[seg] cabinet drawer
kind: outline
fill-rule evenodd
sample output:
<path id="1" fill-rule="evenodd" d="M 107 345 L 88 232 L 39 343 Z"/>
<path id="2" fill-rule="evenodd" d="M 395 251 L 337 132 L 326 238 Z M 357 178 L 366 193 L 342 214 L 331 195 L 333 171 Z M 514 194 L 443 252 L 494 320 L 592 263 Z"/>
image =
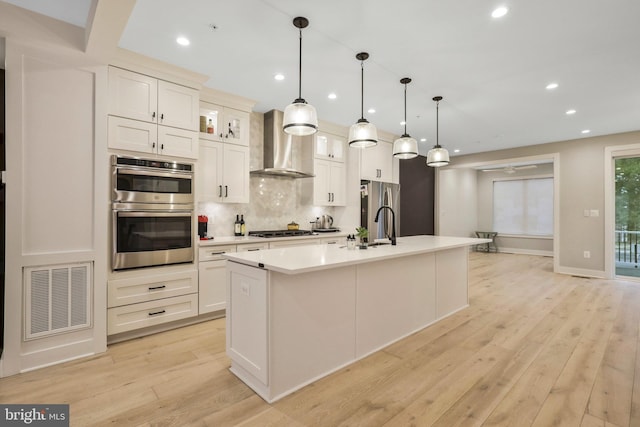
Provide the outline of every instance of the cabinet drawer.
<path id="1" fill-rule="evenodd" d="M 220 245 L 222 246 L 217 246 L 199 247 L 199 261 L 206 261 L 221 260 L 223 259 L 222 255 L 225 253 L 236 252 L 236 245 Z"/>
<path id="2" fill-rule="evenodd" d="M 269 243 L 265 242 L 263 243 L 245 244 L 237 245 L 236 250 L 238 252 L 247 251 L 251 251 L 264 250 L 269 248 Z"/>
<path id="3" fill-rule="evenodd" d="M 315 245 L 319 243 L 319 239 L 315 238 L 309 239 L 302 239 L 284 240 L 272 242 L 268 243 L 270 248 L 276 248 L 289 247 L 300 246 Z"/>
<path id="4" fill-rule="evenodd" d="M 130 150 L 148 153 L 157 153 L 157 124 L 117 117 L 108 116 L 108 144 L 109 148 L 116 149 Z"/>
<path id="5" fill-rule="evenodd" d="M 107 309 L 108 319 L 108 335 L 111 335 L 191 317 L 198 314 L 198 294 L 190 294 L 161 300 Z"/>
<path id="6" fill-rule="evenodd" d="M 151 301 L 169 297 L 189 294 L 198 292 L 198 270 L 192 270 L 192 271 L 169 273 L 158 275 L 112 280 L 108 282 L 108 307 L 111 308 L 135 303 Z"/>

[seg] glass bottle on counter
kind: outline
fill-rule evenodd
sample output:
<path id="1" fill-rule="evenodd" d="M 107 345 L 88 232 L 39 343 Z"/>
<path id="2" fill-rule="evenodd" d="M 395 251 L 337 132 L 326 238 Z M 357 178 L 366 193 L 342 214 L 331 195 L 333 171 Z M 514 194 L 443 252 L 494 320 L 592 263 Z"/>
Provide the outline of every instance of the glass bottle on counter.
<path id="1" fill-rule="evenodd" d="M 240 217 L 240 226 L 241 230 L 240 232 L 242 236 L 245 236 L 246 234 L 246 225 L 242 214 Z"/>
<path id="2" fill-rule="evenodd" d="M 241 236 L 241 225 L 239 217 L 239 215 L 236 215 L 236 219 L 234 225 L 234 236 Z"/>

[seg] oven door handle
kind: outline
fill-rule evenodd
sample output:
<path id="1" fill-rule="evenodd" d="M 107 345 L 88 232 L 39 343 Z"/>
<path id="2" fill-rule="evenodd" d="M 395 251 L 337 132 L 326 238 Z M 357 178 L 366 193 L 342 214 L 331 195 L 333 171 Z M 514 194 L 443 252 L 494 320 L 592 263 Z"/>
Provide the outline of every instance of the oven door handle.
<path id="1" fill-rule="evenodd" d="M 172 212 L 160 211 L 116 211 L 117 215 L 120 217 L 147 217 L 151 216 L 158 217 L 192 217 L 192 211 L 176 211 Z"/>
<path id="2" fill-rule="evenodd" d="M 158 177 L 177 178 L 186 179 L 193 179 L 193 174 L 189 172 L 177 171 L 167 172 L 145 169 L 117 168 L 117 174 L 128 175 L 147 176 Z"/>

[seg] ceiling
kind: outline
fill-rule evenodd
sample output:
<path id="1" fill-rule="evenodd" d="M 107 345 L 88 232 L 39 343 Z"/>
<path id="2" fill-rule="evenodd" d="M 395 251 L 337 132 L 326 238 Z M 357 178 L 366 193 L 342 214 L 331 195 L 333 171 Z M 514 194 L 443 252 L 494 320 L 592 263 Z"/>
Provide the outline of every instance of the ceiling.
<path id="1" fill-rule="evenodd" d="M 320 119 L 348 126 L 360 118 L 360 63 L 354 56 L 364 50 L 371 56 L 364 64 L 364 116 L 378 128 L 398 135 L 403 133 L 403 77 L 413 78 L 407 89 L 407 132 L 418 140 L 423 155 L 436 141 L 436 109 L 432 97 L 443 96 L 439 110 L 439 142 L 453 154 L 466 154 L 630 131 L 640 130 L 640 2 L 636 0 L 539 0 L 535 1 L 467 0 L 448 1 L 424 0 L 235 0 L 138 0 L 120 41 L 120 47 L 210 76 L 207 86 L 256 100 L 255 112 L 283 109 L 298 96 L 298 31 L 291 22 L 295 16 L 306 16 L 311 23 L 303 32 L 302 96 L 317 109 Z M 9 0 L 14 4 L 84 27 L 92 0 Z M 501 5 L 509 8 L 507 16 L 492 19 L 491 11 Z M 179 46 L 175 40 L 179 36 L 190 38 L 190 46 Z M 559 85 L 555 90 L 544 89 L 552 81 Z M 283 82 L 274 80 L 276 72 L 285 75 Z M 337 96 L 333 101 L 327 97 L 332 91 Z M 373 106 L 375 113 L 365 111 Z M 572 108 L 576 114 L 565 114 Z"/>

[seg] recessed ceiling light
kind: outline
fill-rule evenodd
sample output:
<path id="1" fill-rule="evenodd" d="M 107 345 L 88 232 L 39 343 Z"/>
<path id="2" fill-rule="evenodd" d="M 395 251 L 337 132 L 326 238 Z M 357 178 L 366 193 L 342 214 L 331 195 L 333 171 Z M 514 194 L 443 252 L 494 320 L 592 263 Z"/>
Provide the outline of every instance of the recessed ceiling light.
<path id="1" fill-rule="evenodd" d="M 508 12 L 508 8 L 503 6 L 496 8 L 491 14 L 492 17 L 495 18 L 499 18 L 505 16 Z"/>
<path id="2" fill-rule="evenodd" d="M 278 81 L 281 81 L 285 79 L 285 77 L 282 73 L 278 73 L 274 75 L 274 79 Z"/>
<path id="3" fill-rule="evenodd" d="M 373 108 L 369 108 L 368 111 L 368 113 L 372 114 L 376 112 L 377 111 Z"/>
<path id="4" fill-rule="evenodd" d="M 582 130 L 581 133 L 583 134 L 587 134 L 591 132 L 589 129 L 584 129 L 586 130 Z"/>
<path id="5" fill-rule="evenodd" d="M 421 138 L 420 140 L 421 142 L 425 142 L 428 140 L 425 138 Z"/>
<path id="6" fill-rule="evenodd" d="M 460 151 L 460 149 L 454 149 L 454 153 L 459 153 Z"/>
<path id="7" fill-rule="evenodd" d="M 333 99 L 332 100 L 337 98 L 337 95 L 334 93 L 330 93 L 328 96 L 329 99 Z"/>
<path id="8" fill-rule="evenodd" d="M 553 82 L 554 83 L 549 83 L 546 87 L 547 90 L 551 90 L 556 89 L 559 85 L 557 83 Z"/>
<path id="9" fill-rule="evenodd" d="M 183 36 L 181 36 L 176 39 L 176 41 L 177 43 L 183 46 L 188 46 L 190 43 L 189 39 Z"/>
<path id="10" fill-rule="evenodd" d="M 402 126 L 403 126 L 407 123 L 405 121 L 401 121 L 400 124 Z"/>
<path id="11" fill-rule="evenodd" d="M 567 116 L 568 115 L 572 115 L 576 113 L 576 110 L 574 109 L 570 109 L 566 111 Z"/>

